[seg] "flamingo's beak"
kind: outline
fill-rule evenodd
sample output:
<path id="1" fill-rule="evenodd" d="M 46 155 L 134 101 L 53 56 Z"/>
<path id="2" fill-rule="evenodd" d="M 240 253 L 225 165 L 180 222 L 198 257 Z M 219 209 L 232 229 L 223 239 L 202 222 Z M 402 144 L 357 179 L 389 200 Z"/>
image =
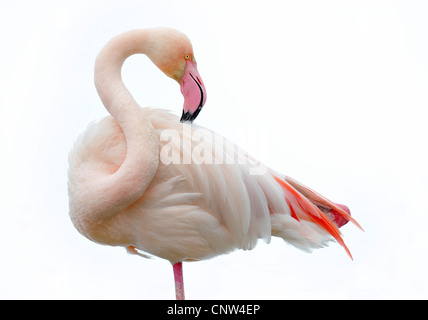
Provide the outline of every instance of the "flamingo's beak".
<path id="1" fill-rule="evenodd" d="M 181 91 L 184 97 L 183 113 L 180 121 L 183 122 L 188 121 L 192 122 L 198 115 L 200 111 L 205 103 L 207 95 L 206 94 L 206 90 L 200 76 L 195 62 L 188 60 L 190 61 L 186 61 L 186 65 L 184 73 L 180 84 L 181 86 Z"/>

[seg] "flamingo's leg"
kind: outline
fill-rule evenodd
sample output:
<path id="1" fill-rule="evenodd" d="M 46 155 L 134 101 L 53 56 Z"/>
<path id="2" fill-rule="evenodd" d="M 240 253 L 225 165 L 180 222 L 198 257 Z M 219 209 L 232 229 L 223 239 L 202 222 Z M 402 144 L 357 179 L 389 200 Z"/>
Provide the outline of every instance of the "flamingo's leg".
<path id="1" fill-rule="evenodd" d="M 176 295 L 176 299 L 179 300 L 185 300 L 184 293 L 183 273 L 182 266 L 182 262 L 179 262 L 175 264 L 174 263 L 173 267 L 175 283 Z"/>

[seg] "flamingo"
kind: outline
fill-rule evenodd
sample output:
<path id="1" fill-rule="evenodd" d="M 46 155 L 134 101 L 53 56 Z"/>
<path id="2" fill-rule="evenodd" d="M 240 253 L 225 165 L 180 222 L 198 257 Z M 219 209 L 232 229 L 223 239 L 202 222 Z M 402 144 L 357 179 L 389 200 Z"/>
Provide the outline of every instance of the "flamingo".
<path id="1" fill-rule="evenodd" d="M 111 39 L 100 52 L 95 62 L 95 86 L 102 101 L 110 115 L 92 124 L 80 135 L 70 151 L 68 177 L 69 211 L 72 223 L 82 235 L 99 244 L 124 247 L 130 253 L 144 257 L 155 256 L 171 261 L 175 279 L 176 299 L 184 299 L 182 262 L 207 259 L 239 249 L 252 250 L 260 238 L 269 243 L 271 236 L 279 237 L 298 248 L 308 251 L 326 246 L 329 241 L 336 241 L 351 255 L 341 236 L 340 227 L 349 221 L 361 228 L 351 216 L 348 207 L 333 202 L 297 181 L 262 165 L 239 148 L 215 133 L 192 123 L 201 110 L 206 100 L 206 89 L 198 70 L 191 43 L 183 33 L 169 28 L 154 28 L 128 31 Z M 140 107 L 121 81 L 121 68 L 126 58 L 137 53 L 145 54 L 165 74 L 179 83 L 185 101 L 180 121 L 176 115 L 164 110 Z"/>

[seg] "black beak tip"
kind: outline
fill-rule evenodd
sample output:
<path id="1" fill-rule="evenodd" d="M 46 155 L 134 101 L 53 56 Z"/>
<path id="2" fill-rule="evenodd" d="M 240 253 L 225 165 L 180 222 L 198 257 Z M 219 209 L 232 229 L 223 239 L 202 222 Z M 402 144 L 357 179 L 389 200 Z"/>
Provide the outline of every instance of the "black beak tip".
<path id="1" fill-rule="evenodd" d="M 192 123 L 196 118 L 199 114 L 202 107 L 203 106 L 199 106 L 197 110 L 193 113 L 188 112 L 190 111 L 185 112 L 183 111 L 182 116 L 180 120 L 180 122 L 188 122 Z"/>
<path id="2" fill-rule="evenodd" d="M 186 112 L 185 114 L 184 109 L 182 115 L 182 116 L 180 120 L 181 123 L 188 122 L 192 123 L 193 121 L 196 117 L 192 114 L 190 112 Z"/>

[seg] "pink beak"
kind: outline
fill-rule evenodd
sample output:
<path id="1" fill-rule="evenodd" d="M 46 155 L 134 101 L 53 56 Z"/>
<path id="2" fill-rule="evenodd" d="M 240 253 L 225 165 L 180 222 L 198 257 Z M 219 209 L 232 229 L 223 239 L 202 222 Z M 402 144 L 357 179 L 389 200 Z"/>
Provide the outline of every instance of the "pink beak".
<path id="1" fill-rule="evenodd" d="M 181 91 L 184 97 L 183 113 L 180 122 L 188 121 L 192 122 L 198 115 L 200 111 L 205 103 L 207 95 L 206 94 L 206 90 L 201 78 L 197 69 L 196 63 L 189 60 L 186 63 L 184 74 L 181 81 Z"/>

